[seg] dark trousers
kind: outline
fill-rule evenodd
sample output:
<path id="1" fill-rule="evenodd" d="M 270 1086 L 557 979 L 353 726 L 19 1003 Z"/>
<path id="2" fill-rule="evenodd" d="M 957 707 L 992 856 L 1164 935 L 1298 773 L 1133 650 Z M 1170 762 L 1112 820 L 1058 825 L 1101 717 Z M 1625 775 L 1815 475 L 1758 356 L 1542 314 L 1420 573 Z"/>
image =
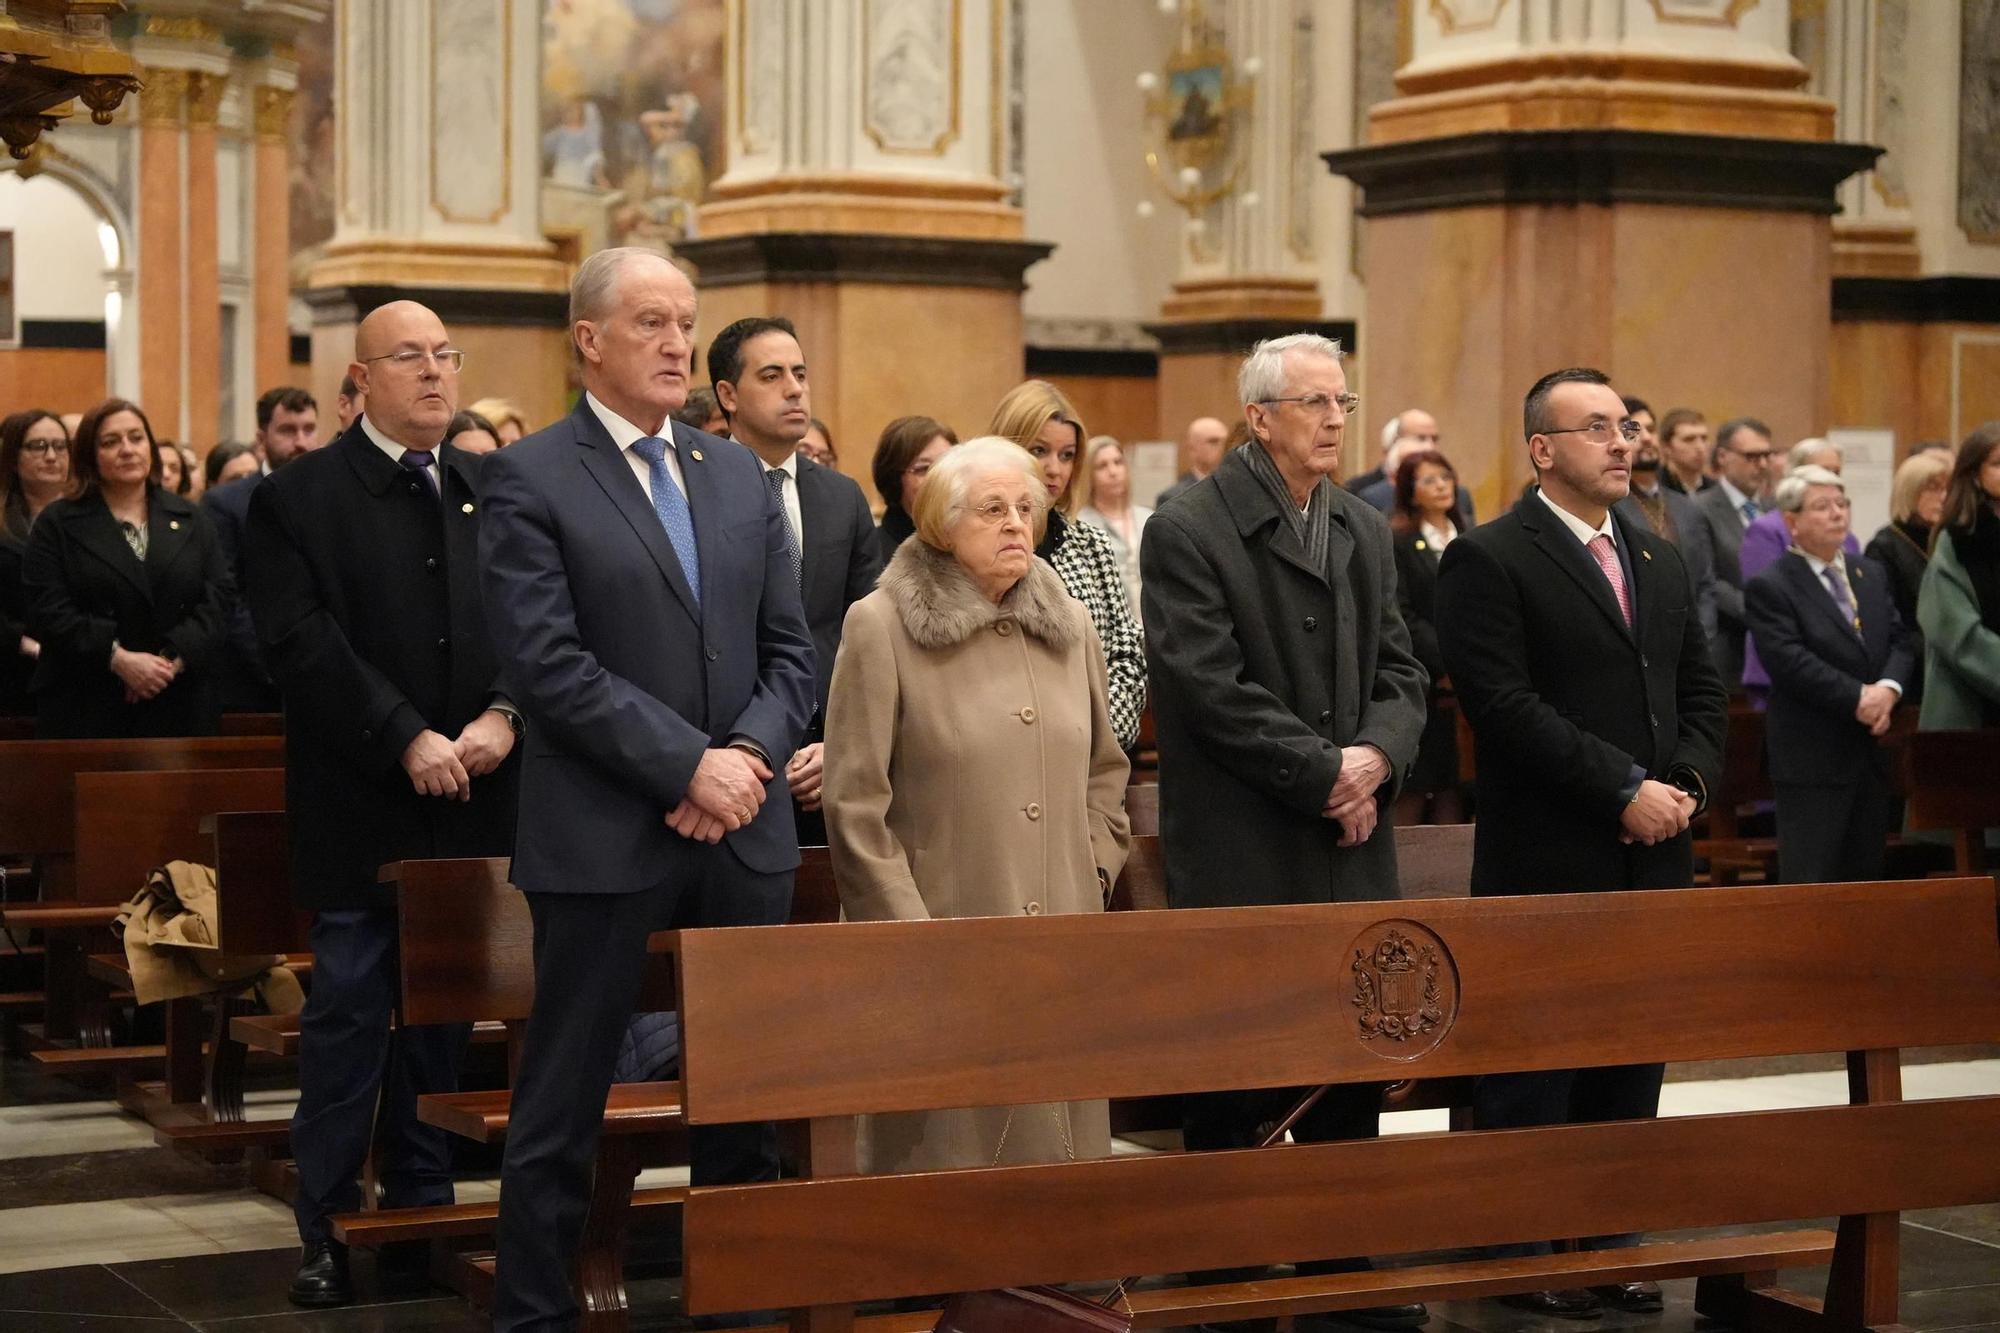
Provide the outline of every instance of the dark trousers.
<path id="1" fill-rule="evenodd" d="M 651 931 L 692 927 L 783 923 L 789 912 L 793 875 L 754 875 L 721 845 L 704 855 L 705 869 L 695 882 L 673 881 L 633 894 L 528 893 L 534 928 L 536 995 L 513 1097 L 503 1168 L 493 1313 L 495 1330 L 571 1329 L 579 1316 L 570 1278 L 588 1208 L 603 1111 L 619 1046 L 640 995 Z M 779 1173 L 775 1128 L 768 1124 L 689 1127 L 693 1184 L 741 1183 L 775 1179 Z"/>
<path id="2" fill-rule="evenodd" d="M 1830 883 L 1881 879 L 1885 866 L 1887 841 L 1899 812 L 1886 772 L 1871 771 L 1853 782 L 1835 786 L 1777 785 L 1774 790 L 1780 879 L 1789 884 Z"/>
<path id="3" fill-rule="evenodd" d="M 1310 1088 L 1283 1088 L 1192 1094 L 1183 1099 L 1183 1139 L 1187 1151 L 1235 1150 L 1258 1147 L 1269 1128 L 1283 1119 Z M 1383 1084 L 1334 1085 L 1292 1126 L 1291 1137 L 1297 1143 L 1317 1143 L 1377 1138 Z M 1369 1267 L 1366 1256 L 1300 1261 L 1296 1271 L 1302 1275 L 1363 1271 Z"/>
<path id="4" fill-rule="evenodd" d="M 1665 1065 L 1655 1063 L 1576 1070 L 1553 1070 L 1480 1076 L 1474 1084 L 1474 1127 L 1483 1130 L 1656 1118 Z M 1488 1252 L 1504 1258 L 1550 1252 L 1550 1237 L 1530 1242 L 1489 1247 Z M 1584 1249 L 1605 1249 L 1637 1242 L 1636 1233 L 1580 1238 Z"/>
<path id="5" fill-rule="evenodd" d="M 450 1135 L 416 1120 L 416 1100 L 422 1094 L 454 1091 L 471 1028 L 463 1024 L 390 1029 L 399 987 L 397 918 L 393 907 L 317 912 L 309 934 L 314 960 L 311 992 L 301 1018 L 299 1069 L 300 1095 L 290 1134 L 299 1177 L 294 1209 L 303 1244 L 329 1240 L 329 1217 L 362 1208 L 359 1177 L 372 1140 L 376 1144 L 384 1207 L 410 1207 L 453 1203 Z"/>

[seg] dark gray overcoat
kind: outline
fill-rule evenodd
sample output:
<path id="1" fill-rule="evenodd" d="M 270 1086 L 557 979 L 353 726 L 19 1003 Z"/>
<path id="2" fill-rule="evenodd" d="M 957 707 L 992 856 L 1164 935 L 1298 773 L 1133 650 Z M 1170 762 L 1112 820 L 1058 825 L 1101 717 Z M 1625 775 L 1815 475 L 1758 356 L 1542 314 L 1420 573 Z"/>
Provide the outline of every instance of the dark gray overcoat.
<path id="1" fill-rule="evenodd" d="M 1258 481 L 1245 457 L 1233 451 L 1213 474 L 1153 516 L 1141 547 L 1142 605 L 1160 764 L 1160 821 L 1169 899 L 1174 907 L 1353 901 L 1397 896 L 1396 868 L 1389 807 L 1416 754 L 1425 719 L 1427 675 L 1416 659 L 1398 609 L 1391 534 L 1381 513 L 1334 486 L 1328 570 L 1312 569 L 1276 498 Z M 1339 848 L 1340 826 L 1319 814 L 1339 775 L 1342 746 L 1378 746 L 1394 770 L 1380 792 L 1381 813 L 1374 836 L 1358 847 Z"/>

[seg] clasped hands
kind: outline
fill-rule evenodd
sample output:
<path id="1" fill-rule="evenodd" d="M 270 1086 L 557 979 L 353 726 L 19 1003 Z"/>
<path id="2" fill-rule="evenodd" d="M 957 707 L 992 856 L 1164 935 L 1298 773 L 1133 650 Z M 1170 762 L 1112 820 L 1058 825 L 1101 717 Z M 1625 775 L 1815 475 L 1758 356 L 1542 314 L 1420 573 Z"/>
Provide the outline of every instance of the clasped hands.
<path id="1" fill-rule="evenodd" d="M 1871 684 L 1862 686 L 1854 715 L 1856 719 L 1869 729 L 1871 736 L 1879 737 L 1885 734 L 1889 728 L 1893 712 L 1900 696 L 1888 686 L 1880 684 Z"/>
<path id="2" fill-rule="evenodd" d="M 751 822 L 766 799 L 766 786 L 773 776 L 769 767 L 754 755 L 743 749 L 723 748 L 705 750 L 681 802 L 665 816 L 666 826 L 684 837 L 712 844 L 719 842 L 724 834 L 741 828 Z"/>
<path id="3" fill-rule="evenodd" d="M 471 780 L 492 773 L 509 756 L 516 737 L 505 715 L 490 708 L 468 723 L 456 740 L 448 740 L 440 733 L 426 728 L 407 745 L 400 761 L 418 794 L 467 801 L 471 799 Z"/>
<path id="4" fill-rule="evenodd" d="M 1343 848 L 1357 846 L 1371 837 L 1378 820 L 1379 808 L 1375 793 L 1391 775 L 1391 768 L 1385 755 L 1374 745 L 1342 747 L 1340 769 L 1335 785 L 1324 803 L 1321 816 L 1340 823 L 1342 835 L 1337 845 Z"/>
<path id="5" fill-rule="evenodd" d="M 109 667 L 124 685 L 124 700 L 128 705 L 155 698 L 171 684 L 184 669 L 182 660 L 147 652 L 136 652 L 114 643 Z"/>
<path id="6" fill-rule="evenodd" d="M 1696 798 L 1677 787 L 1651 778 L 1642 781 L 1637 793 L 1620 814 L 1620 841 L 1627 844 L 1638 843 L 1650 846 L 1676 836 L 1688 827 L 1697 807 Z"/>

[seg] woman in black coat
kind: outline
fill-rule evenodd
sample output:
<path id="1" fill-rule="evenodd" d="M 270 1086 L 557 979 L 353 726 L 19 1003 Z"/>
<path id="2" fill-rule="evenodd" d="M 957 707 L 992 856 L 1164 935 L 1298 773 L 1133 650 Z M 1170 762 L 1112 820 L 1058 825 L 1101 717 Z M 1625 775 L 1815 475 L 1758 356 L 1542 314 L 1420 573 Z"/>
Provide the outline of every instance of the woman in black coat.
<path id="1" fill-rule="evenodd" d="M 1434 615 L 1438 564 L 1447 545 L 1458 536 L 1456 523 L 1457 485 L 1455 470 L 1441 452 L 1425 449 L 1403 459 L 1394 478 L 1394 504 L 1390 519 L 1398 578 L 1398 600 L 1415 655 L 1430 675 L 1426 722 L 1412 769 L 1396 802 L 1395 823 L 1460 823 L 1465 819 L 1455 707 L 1439 701 L 1451 693 L 1439 648 Z"/>
<path id="2" fill-rule="evenodd" d="M 1952 467 L 1952 455 L 1945 451 L 1928 450 L 1910 455 L 1896 470 L 1891 490 L 1891 521 L 1877 532 L 1866 547 L 1865 554 L 1877 561 L 1888 575 L 1888 586 L 1901 623 L 1913 635 L 1912 652 L 1920 668 L 1924 658 L 1924 644 L 1917 620 L 1918 595 L 1929 560 L 1932 537 L 1943 511 L 1947 485 Z M 1919 670 L 1906 688 L 1904 704 L 1920 704 L 1923 671 Z"/>
<path id="3" fill-rule="evenodd" d="M 193 503 L 159 486 L 160 450 L 144 414 L 135 404 L 112 398 L 84 416 L 72 448 L 72 473 L 81 487 L 76 498 L 50 504 L 36 523 L 24 554 L 23 575 L 29 632 L 41 649 L 31 686 L 37 704 L 37 735 L 53 738 L 215 735 L 219 727 L 219 709 L 209 672 L 223 633 L 223 611 L 232 590 L 227 565 L 209 521 Z"/>
<path id="4" fill-rule="evenodd" d="M 0 716 L 33 716 L 34 709 L 28 688 L 40 646 L 27 632 L 24 588 L 21 581 L 22 561 L 28 535 L 38 515 L 70 490 L 70 444 L 68 432 L 54 413 L 38 408 L 12 414 L 0 422 Z"/>

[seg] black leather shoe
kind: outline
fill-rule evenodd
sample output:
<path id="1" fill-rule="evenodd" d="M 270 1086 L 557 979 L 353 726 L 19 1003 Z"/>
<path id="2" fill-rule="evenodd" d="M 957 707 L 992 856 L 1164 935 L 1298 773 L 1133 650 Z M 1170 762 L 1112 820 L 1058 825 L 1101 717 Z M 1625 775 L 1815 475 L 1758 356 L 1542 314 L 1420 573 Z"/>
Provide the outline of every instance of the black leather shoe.
<path id="1" fill-rule="evenodd" d="M 1540 1316 L 1581 1320 L 1601 1318 L 1603 1307 L 1597 1296 L 1587 1289 L 1546 1290 L 1504 1295 L 1498 1298 L 1502 1303 Z"/>
<path id="2" fill-rule="evenodd" d="M 346 1246 L 330 1241 L 322 1241 L 304 1246 L 300 1266 L 291 1283 L 288 1295 L 293 1304 L 306 1307 L 331 1307 L 351 1304 L 354 1298 L 349 1272 Z"/>
<path id="3" fill-rule="evenodd" d="M 1604 1304 L 1623 1311 L 1642 1313 L 1660 1312 L 1663 1308 L 1663 1295 L 1659 1286 L 1652 1282 L 1629 1282 L 1591 1288 Z"/>
<path id="4" fill-rule="evenodd" d="M 1427 1307 L 1420 1303 L 1404 1304 L 1368 1307 L 1333 1312 L 1331 1317 L 1339 1322 L 1376 1330 L 1385 1330 L 1390 1333 L 1422 1327 L 1429 1319 Z"/>

